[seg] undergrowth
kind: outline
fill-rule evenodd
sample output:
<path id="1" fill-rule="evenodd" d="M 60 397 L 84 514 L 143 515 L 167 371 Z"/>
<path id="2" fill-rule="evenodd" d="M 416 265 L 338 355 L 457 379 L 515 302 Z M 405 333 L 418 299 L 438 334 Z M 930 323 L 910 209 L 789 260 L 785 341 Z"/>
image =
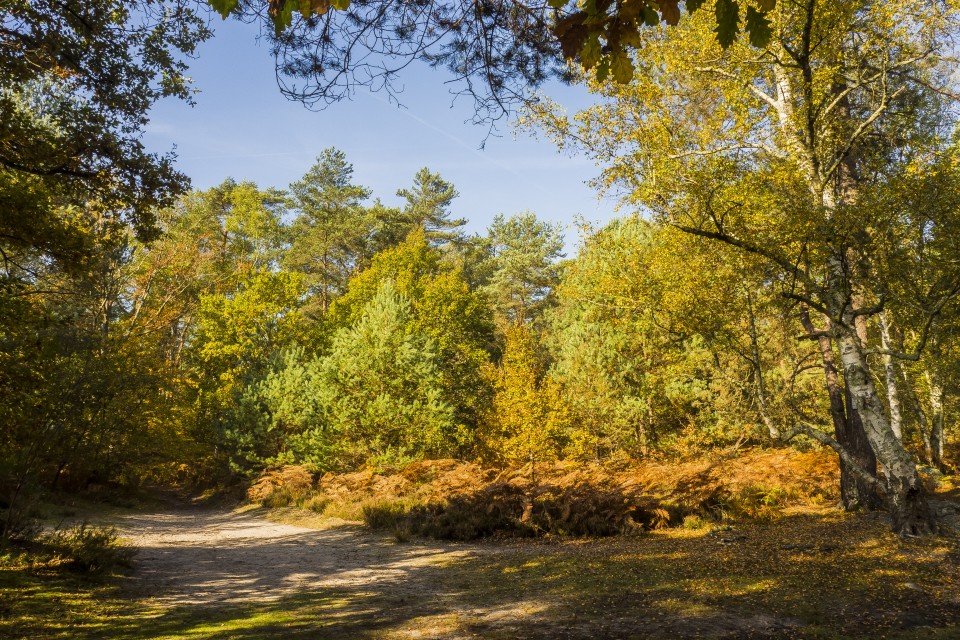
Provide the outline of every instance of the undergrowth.
<path id="1" fill-rule="evenodd" d="M 114 527 L 97 526 L 84 522 L 76 525 L 38 534 L 29 540 L 22 539 L 10 542 L 0 548 L 0 568 L 27 567 L 33 570 L 66 570 L 78 575 L 94 577 L 117 572 L 130 566 L 135 549 L 122 543 Z"/>
<path id="2" fill-rule="evenodd" d="M 835 500 L 836 465 L 827 453 L 778 450 L 749 452 L 738 457 L 674 464 L 644 464 L 628 470 L 611 470 L 598 466 L 562 462 L 517 468 L 491 469 L 451 460 L 420 461 L 396 471 L 378 472 L 368 469 L 342 475 L 327 474 L 315 481 L 304 467 L 286 467 L 265 472 L 251 488 L 248 498 L 268 508 L 295 506 L 324 516 L 362 522 L 375 529 L 391 531 L 399 541 L 416 534 L 440 539 L 467 540 L 491 536 L 533 537 L 546 535 L 584 537 L 636 534 L 668 527 L 703 528 L 738 519 L 775 520 L 790 506 Z"/>
<path id="3" fill-rule="evenodd" d="M 129 566 L 136 549 L 122 543 L 115 528 L 91 525 L 85 522 L 65 529 L 57 529 L 45 539 L 55 560 L 65 563 L 72 570 L 80 573 L 94 575 L 108 573 Z"/>

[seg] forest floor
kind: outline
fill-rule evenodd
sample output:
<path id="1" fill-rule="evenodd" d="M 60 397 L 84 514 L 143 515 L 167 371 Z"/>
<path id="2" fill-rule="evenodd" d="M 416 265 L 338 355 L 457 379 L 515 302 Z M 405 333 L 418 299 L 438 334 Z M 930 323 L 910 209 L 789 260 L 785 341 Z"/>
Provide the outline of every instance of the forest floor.
<path id="1" fill-rule="evenodd" d="M 454 543 L 416 538 L 406 542 L 336 519 L 317 520 L 312 528 L 270 521 L 264 509 L 226 510 L 167 508 L 153 512 L 115 512 L 108 517 L 139 550 L 129 574 L 92 582 L 50 569 L 0 568 L 0 638 L 466 638 L 960 638 L 960 542 L 953 536 L 904 541 L 892 535 L 878 514 L 844 514 L 829 506 L 788 510 L 776 519 L 694 530 L 678 528 L 604 539 L 493 540 L 476 543 Z"/>

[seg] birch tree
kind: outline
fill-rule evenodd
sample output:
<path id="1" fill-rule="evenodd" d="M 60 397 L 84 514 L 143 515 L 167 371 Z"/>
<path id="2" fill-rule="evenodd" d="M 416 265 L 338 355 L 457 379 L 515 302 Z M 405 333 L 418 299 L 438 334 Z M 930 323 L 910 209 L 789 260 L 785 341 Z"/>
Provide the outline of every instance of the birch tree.
<path id="1" fill-rule="evenodd" d="M 569 120 L 545 109 L 538 112 L 542 124 L 562 141 L 576 141 L 598 157 L 606 168 L 598 184 L 620 191 L 623 201 L 708 242 L 721 242 L 770 264 L 782 295 L 801 304 L 810 339 L 820 343 L 835 430 L 833 436 L 805 419 L 783 427 L 784 435 L 804 433 L 837 450 L 846 473 L 863 493 L 879 492 L 893 517 L 893 529 L 902 534 L 924 534 L 934 527 L 914 460 L 894 432 L 875 380 L 880 355 L 908 361 L 920 360 L 936 319 L 960 291 L 960 274 L 944 255 L 929 257 L 939 275 L 929 279 L 929 268 L 907 272 L 885 261 L 883 248 L 909 244 L 919 226 L 931 236 L 955 236 L 957 152 L 949 137 L 955 122 L 952 50 L 959 16 L 951 3 L 917 1 L 824 3 L 807 0 L 777 8 L 772 21 L 773 35 L 764 49 L 735 45 L 722 52 L 709 38 L 710 22 L 696 15 L 676 28 L 645 34 L 634 61 L 638 71 L 631 85 L 592 84 L 607 100 Z M 912 308 L 920 319 L 916 337 L 902 349 L 884 349 L 871 329 L 878 314 L 893 303 Z M 837 370 L 843 371 L 844 394 L 839 394 Z M 884 467 L 882 477 L 872 468 L 874 458 Z"/>

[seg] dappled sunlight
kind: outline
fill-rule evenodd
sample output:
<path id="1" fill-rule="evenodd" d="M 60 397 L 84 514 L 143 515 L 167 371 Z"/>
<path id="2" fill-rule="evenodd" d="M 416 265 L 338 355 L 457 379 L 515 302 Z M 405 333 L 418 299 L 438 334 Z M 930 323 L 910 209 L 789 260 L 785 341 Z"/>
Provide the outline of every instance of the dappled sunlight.
<path id="1" fill-rule="evenodd" d="M 467 552 L 449 545 L 443 548 L 384 544 L 380 538 L 358 533 L 351 528 L 316 530 L 274 523 L 246 514 L 218 513 L 191 513 L 172 517 L 141 516 L 128 518 L 129 534 L 140 548 L 137 558 L 137 572 L 128 585 L 133 592 L 147 594 L 157 601 L 172 604 L 270 602 L 305 589 L 349 587 L 362 588 L 387 582 L 400 584 L 418 567 L 436 566 L 463 557 Z"/>
<path id="2" fill-rule="evenodd" d="M 465 545 L 416 539 L 403 545 L 353 526 L 313 530 L 268 522 L 255 514 L 188 513 L 129 517 L 127 534 L 143 543 L 134 572 L 119 591 L 105 586 L 94 591 L 41 588 L 39 578 L 24 593 L 24 605 L 40 610 L 88 611 L 81 625 L 52 615 L 33 619 L 34 637 L 151 639 L 492 637 L 497 638 L 740 638 L 822 637 L 898 633 L 909 639 L 960 624 L 960 547 L 948 538 L 905 542 L 891 536 L 881 520 L 869 515 L 787 516 L 771 521 L 741 523 L 708 532 L 671 529 L 630 537 L 492 541 Z M 190 545 L 172 546 L 169 540 L 192 536 Z M 0 636 L 9 631 L 0 620 Z"/>
<path id="3" fill-rule="evenodd" d="M 0 638 L 135 640 L 311 638 L 635 638 L 960 639 L 960 78 L 960 1 L 594 0 L 9 0 L 0 14 Z M 448 70 L 455 103 L 464 96 L 492 142 L 507 122 L 595 165 L 584 178 L 600 196 L 596 221 L 514 193 L 501 176 L 476 174 L 382 117 L 346 118 L 337 103 L 365 86 L 397 103 L 403 70 Z M 183 139 L 166 102 L 204 103 L 204 60 L 230 63 L 211 88 L 231 94 L 211 112 L 226 129 L 199 132 L 218 149 L 198 177 L 173 149 L 153 149 L 150 130 Z M 329 111 L 314 136 L 280 110 L 238 118 L 263 99 L 230 24 L 257 27 L 284 96 Z M 552 94 L 555 80 L 578 85 L 573 103 Z M 242 152 L 266 132 L 272 147 L 262 154 Z M 430 111 L 405 115 L 437 132 Z M 557 194 L 568 178 L 549 164 Z M 276 170 L 258 177 L 259 155 Z"/>

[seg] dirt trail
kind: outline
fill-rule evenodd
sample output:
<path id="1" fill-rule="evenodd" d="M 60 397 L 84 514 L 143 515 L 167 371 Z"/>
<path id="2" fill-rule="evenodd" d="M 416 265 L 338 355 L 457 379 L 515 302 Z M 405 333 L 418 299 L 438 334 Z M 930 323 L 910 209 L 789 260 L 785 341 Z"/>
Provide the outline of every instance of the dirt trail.
<path id="1" fill-rule="evenodd" d="M 956 637 L 958 612 L 956 544 L 947 540 L 895 541 L 875 517 L 825 513 L 798 515 L 709 532 L 676 530 L 597 541 L 452 543 L 415 539 L 404 544 L 354 525 L 318 530 L 271 522 L 257 514 L 197 509 L 122 516 L 112 520 L 139 549 L 129 584 L 136 602 L 160 605 L 136 624 L 139 635 L 118 633 L 113 637 L 172 638 L 435 638 L 711 638 L 718 639 L 840 636 L 877 637 L 897 629 L 922 635 L 928 626 Z"/>
<path id="2" fill-rule="evenodd" d="M 403 598 L 406 594 L 422 596 L 427 585 L 410 577 L 424 569 L 454 562 L 477 553 L 477 549 L 462 545 L 432 543 L 399 545 L 386 538 L 349 526 L 324 530 L 311 529 L 271 522 L 255 514 L 234 512 L 191 510 L 127 516 L 118 522 L 124 536 L 139 547 L 131 586 L 138 592 L 166 604 L 187 605 L 222 603 L 271 602 L 306 589 L 369 589 Z"/>
<path id="3" fill-rule="evenodd" d="M 165 611 L 150 621 L 153 626 L 140 630 L 143 637 L 280 638 L 430 637 L 434 638 L 505 637 L 554 637 L 542 630 L 548 605 L 536 594 L 503 589 L 495 579 L 478 596 L 475 563 L 494 565 L 498 573 L 504 560 L 509 563 L 525 556 L 519 550 L 501 546 L 417 540 L 399 544 L 390 536 L 379 535 L 350 524 L 319 530 L 271 522 L 255 513 L 197 510 L 178 510 L 162 513 L 129 515 L 113 520 L 124 537 L 139 548 L 126 589 L 134 599 L 157 604 Z M 263 617 L 286 618 L 287 622 L 263 622 Z M 184 635 L 184 630 L 200 623 L 208 632 L 195 629 Z M 235 631 L 214 631 L 218 624 Z"/>

